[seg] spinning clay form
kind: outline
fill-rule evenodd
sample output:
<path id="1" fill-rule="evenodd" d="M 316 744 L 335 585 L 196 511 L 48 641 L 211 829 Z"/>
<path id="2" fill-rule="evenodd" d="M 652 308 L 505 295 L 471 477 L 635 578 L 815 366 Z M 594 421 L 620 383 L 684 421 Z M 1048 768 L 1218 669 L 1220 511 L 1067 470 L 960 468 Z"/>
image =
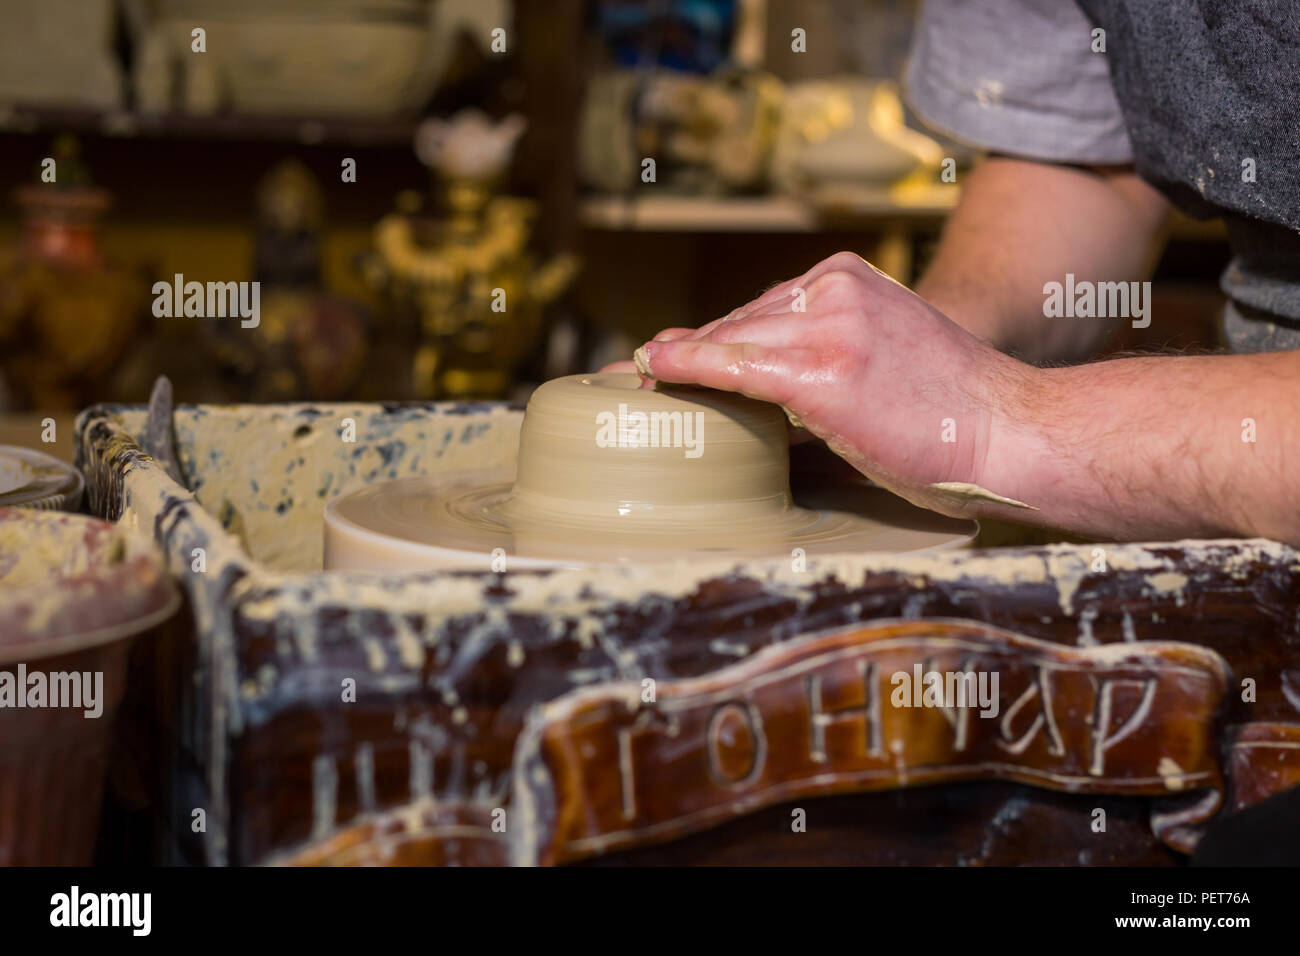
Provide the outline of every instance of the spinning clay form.
<path id="1" fill-rule="evenodd" d="M 908 551 L 962 546 L 972 541 L 977 525 L 922 510 L 864 481 L 817 475 L 792 491 L 785 415 L 779 407 L 722 391 L 657 384 L 649 389 L 636 374 L 594 374 L 563 377 L 540 386 L 530 398 L 522 425 L 516 467 L 407 478 L 370 486 L 332 500 L 325 510 L 325 566 L 327 570 L 487 569 L 494 558 L 507 557 L 510 569 L 729 557 L 743 558 L 843 552 Z"/>

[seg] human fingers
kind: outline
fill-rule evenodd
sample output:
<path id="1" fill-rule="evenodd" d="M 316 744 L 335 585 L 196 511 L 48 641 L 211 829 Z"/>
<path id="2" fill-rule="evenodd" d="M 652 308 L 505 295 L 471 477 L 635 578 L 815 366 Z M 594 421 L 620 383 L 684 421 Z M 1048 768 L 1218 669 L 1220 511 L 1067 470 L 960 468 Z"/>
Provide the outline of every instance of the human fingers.
<path id="1" fill-rule="evenodd" d="M 697 330 L 692 328 L 674 327 L 670 327 L 659 331 L 653 338 L 654 341 L 664 341 L 673 340 L 693 335 Z"/>
<path id="2" fill-rule="evenodd" d="M 772 348 L 809 348 L 818 330 L 825 324 L 820 316 L 792 311 L 788 307 L 785 311 L 760 313 L 741 320 L 720 325 L 703 338 L 691 338 L 692 341 L 705 341 L 717 344 L 740 344 L 745 342 Z"/>
<path id="3" fill-rule="evenodd" d="M 810 350 L 773 348 L 753 343 L 723 344 L 690 340 L 678 340 L 669 342 L 649 342 L 639 350 L 641 371 L 661 382 L 698 385 L 740 393 L 753 398 L 782 405 L 788 409 L 801 387 L 805 371 L 816 362 L 816 354 Z"/>
<path id="4" fill-rule="evenodd" d="M 876 268 L 855 253 L 845 251 L 835 254 L 820 261 L 801 275 L 777 284 L 759 296 L 725 316 L 706 324 L 693 332 L 689 337 L 697 340 L 705 338 L 721 327 L 746 320 L 757 314 L 775 311 L 793 311 L 794 303 L 807 293 L 809 286 L 822 275 L 832 272 L 849 272 L 861 275 L 867 272 L 879 272 Z"/>

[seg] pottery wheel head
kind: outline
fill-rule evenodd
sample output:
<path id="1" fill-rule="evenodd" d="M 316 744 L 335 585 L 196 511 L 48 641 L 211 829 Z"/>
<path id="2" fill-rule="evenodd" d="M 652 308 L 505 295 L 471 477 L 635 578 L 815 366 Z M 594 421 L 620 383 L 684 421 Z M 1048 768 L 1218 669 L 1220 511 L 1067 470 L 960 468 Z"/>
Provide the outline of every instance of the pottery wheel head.
<path id="1" fill-rule="evenodd" d="M 730 393 L 673 386 L 642 387 L 642 379 L 633 374 L 591 374 L 557 379 L 538 388 L 530 399 L 521 428 L 517 460 L 493 469 L 436 473 L 367 486 L 329 501 L 325 511 L 325 566 L 327 570 L 504 569 L 547 567 L 670 562 L 726 557 L 739 559 L 872 551 L 901 552 L 966 546 L 978 526 L 922 510 L 856 476 L 803 475 L 792 498 L 785 415 L 778 407 Z"/>
<path id="2" fill-rule="evenodd" d="M 637 524 L 698 526 L 725 524 L 736 519 L 772 517 L 790 509 L 788 443 L 784 416 L 776 406 L 716 390 L 659 385 L 647 389 L 636 374 L 594 374 L 560 378 L 538 387 L 529 401 L 521 431 L 517 476 L 510 499 L 500 509 L 507 519 L 599 520 L 631 528 Z"/>

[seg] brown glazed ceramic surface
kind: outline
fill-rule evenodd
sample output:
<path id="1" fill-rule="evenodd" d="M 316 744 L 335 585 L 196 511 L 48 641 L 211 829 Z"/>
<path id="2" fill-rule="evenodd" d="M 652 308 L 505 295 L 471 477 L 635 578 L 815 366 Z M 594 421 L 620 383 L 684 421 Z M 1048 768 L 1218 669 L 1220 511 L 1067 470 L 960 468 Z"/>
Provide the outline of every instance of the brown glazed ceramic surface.
<path id="1" fill-rule="evenodd" d="M 179 826 L 167 836 L 170 859 L 220 865 L 277 861 L 357 863 L 656 862 L 833 864 L 1178 864 L 1205 822 L 1300 782 L 1294 688 L 1300 686 L 1300 557 L 1287 545 L 1262 540 L 1067 544 L 904 554 L 811 555 L 801 571 L 788 557 L 562 569 L 381 574 L 321 573 L 316 535 L 327 496 L 386 481 L 515 463 L 522 413 L 497 405 L 179 406 L 175 415 L 180 484 L 137 443 L 148 427 L 145 409 L 109 405 L 82 414 L 78 449 L 95 512 L 153 532 L 185 588 L 197 631 L 158 684 L 175 732 L 168 819 L 183 821 L 197 804 L 209 808 L 204 833 Z M 894 671 L 968 669 L 1002 673 L 996 717 L 914 706 L 886 714 Z M 619 751 L 619 760 L 593 765 L 583 745 Z M 339 699 L 339 675 L 356 677 L 356 701 Z M 206 550 L 206 573 L 186 573 L 196 547 Z M 272 487 L 250 480 L 271 467 L 281 476 Z M 1104 835 L 1092 828 L 1098 806 L 1107 811 Z M 806 832 L 792 830 L 794 810 L 807 814 Z M 1258 688 L 1248 701 L 1238 689 L 1248 676 Z M 356 443 L 338 440 L 350 423 Z"/>

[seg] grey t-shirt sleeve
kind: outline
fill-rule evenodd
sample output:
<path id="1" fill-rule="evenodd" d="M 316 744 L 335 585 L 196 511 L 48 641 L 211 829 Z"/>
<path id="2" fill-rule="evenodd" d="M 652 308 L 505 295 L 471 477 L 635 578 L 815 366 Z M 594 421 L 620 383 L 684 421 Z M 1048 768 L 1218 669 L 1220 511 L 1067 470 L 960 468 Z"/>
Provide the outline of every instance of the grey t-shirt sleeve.
<path id="1" fill-rule="evenodd" d="M 993 151 L 1052 162 L 1114 164 L 1132 162 L 1132 149 L 1110 78 L 1105 53 L 1093 52 L 1092 25 L 1072 0 L 923 0 L 905 76 L 908 102 L 924 121 L 955 140 Z"/>

